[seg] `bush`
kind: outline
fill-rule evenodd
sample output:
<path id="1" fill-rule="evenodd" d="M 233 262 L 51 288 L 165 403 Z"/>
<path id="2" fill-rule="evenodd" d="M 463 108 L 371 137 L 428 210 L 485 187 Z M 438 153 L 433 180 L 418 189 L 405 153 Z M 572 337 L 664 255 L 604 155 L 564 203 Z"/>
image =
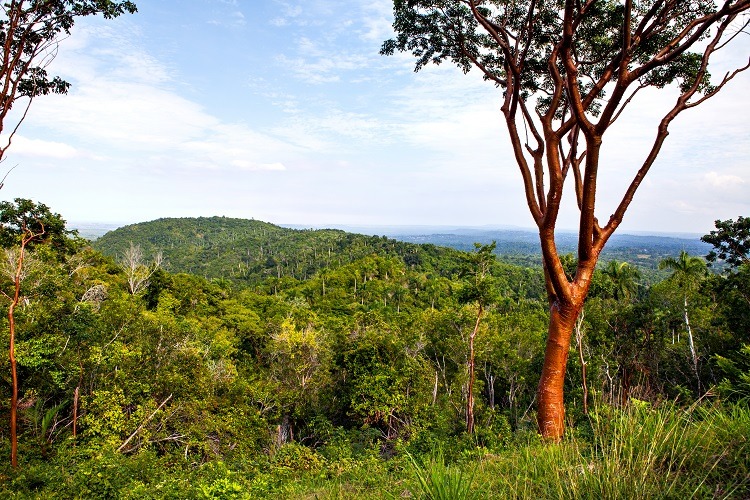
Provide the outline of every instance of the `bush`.
<path id="1" fill-rule="evenodd" d="M 272 466 L 285 469 L 292 471 L 319 472 L 325 463 L 325 458 L 308 447 L 292 442 L 283 445 L 276 451 L 272 458 Z"/>

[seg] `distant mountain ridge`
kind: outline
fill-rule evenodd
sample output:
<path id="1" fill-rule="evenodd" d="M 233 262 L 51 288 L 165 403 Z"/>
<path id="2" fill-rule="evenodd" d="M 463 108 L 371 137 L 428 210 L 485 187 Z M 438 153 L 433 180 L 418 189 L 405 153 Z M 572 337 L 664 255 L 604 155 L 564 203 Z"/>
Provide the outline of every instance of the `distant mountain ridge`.
<path id="1" fill-rule="evenodd" d="M 325 267 L 338 266 L 373 253 L 402 258 L 411 265 L 430 266 L 430 262 L 446 257 L 447 248 L 463 251 L 473 251 L 475 242 L 486 244 L 495 241 L 497 245 L 496 253 L 509 262 L 527 267 L 540 265 L 538 235 L 526 229 L 438 228 L 447 232 L 428 234 L 410 234 L 402 228 L 391 228 L 390 237 L 352 233 L 339 229 L 317 229 L 284 227 L 256 220 L 221 217 L 200 217 L 196 218 L 167 218 L 124 226 L 108 232 L 93 242 L 94 247 L 111 256 L 121 255 L 131 242 L 140 245 L 147 256 L 162 250 L 171 270 L 215 277 L 229 277 L 236 280 L 255 281 L 271 276 L 304 279 Z M 666 236 L 617 234 L 611 238 L 602 255 L 602 260 L 628 261 L 646 269 L 655 269 L 662 258 L 677 255 L 682 249 L 693 255 L 704 256 L 711 248 L 696 238 L 682 238 Z M 577 235 L 571 232 L 558 232 L 558 250 L 562 253 L 576 253 Z"/>
<path id="2" fill-rule="evenodd" d="M 682 249 L 692 255 L 705 256 L 712 247 L 697 238 L 682 238 L 671 236 L 616 234 L 609 240 L 602 253 L 602 260 L 615 260 L 632 262 L 648 268 L 655 268 L 660 260 L 669 256 L 676 256 Z M 496 253 L 503 256 L 515 257 L 541 254 L 538 234 L 529 230 L 491 230 L 485 231 L 478 230 L 465 234 L 458 232 L 441 234 L 403 235 L 395 236 L 398 240 L 416 243 L 430 243 L 435 245 L 446 246 L 464 251 L 472 250 L 474 242 L 486 244 L 496 240 L 497 246 Z M 576 253 L 578 235 L 571 232 L 558 232 L 557 237 L 557 245 L 559 253 Z"/>

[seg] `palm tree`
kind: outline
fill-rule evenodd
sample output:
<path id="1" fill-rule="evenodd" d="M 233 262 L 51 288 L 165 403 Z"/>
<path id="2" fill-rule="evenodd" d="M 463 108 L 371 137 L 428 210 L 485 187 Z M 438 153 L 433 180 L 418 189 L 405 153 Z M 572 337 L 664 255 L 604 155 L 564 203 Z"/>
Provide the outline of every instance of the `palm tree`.
<path id="1" fill-rule="evenodd" d="M 707 274 L 707 267 L 705 261 L 698 257 L 691 256 L 683 250 L 680 254 L 678 258 L 669 257 L 662 260 L 659 264 L 659 269 L 670 269 L 674 271 L 670 279 L 674 280 L 683 291 L 683 296 L 684 300 L 683 305 L 684 321 L 689 341 L 689 346 L 693 363 L 693 367 L 700 389 L 700 380 L 698 372 L 698 360 L 689 320 L 688 311 L 688 294 L 691 289 L 696 288 L 701 279 Z"/>
<path id="2" fill-rule="evenodd" d="M 638 281 L 641 276 L 637 268 L 625 262 L 609 261 L 602 272 L 610 278 L 614 285 L 614 299 L 630 301 L 633 295 L 637 291 Z"/>

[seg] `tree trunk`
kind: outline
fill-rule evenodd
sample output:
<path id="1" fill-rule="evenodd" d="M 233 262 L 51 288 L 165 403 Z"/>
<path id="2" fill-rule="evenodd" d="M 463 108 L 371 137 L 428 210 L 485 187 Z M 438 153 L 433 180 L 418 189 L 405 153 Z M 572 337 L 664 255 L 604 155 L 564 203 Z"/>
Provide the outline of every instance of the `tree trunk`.
<path id="1" fill-rule="evenodd" d="M 484 371 L 487 384 L 488 400 L 489 406 L 493 411 L 495 408 L 495 391 L 494 384 L 496 377 L 492 373 L 490 368 L 489 372 L 487 368 L 487 364 L 485 361 L 485 367 Z"/>
<path id="2" fill-rule="evenodd" d="M 282 423 L 277 426 L 277 430 L 276 443 L 277 448 L 293 440 L 293 431 L 291 423 L 289 418 L 289 414 L 285 413 L 283 417 Z"/>
<path id="3" fill-rule="evenodd" d="M 10 411 L 10 429 L 11 451 L 11 466 L 16 469 L 18 465 L 17 456 L 17 419 L 18 397 L 18 388 L 17 365 L 15 354 L 15 333 L 14 310 L 18 302 L 18 293 L 16 293 L 16 297 L 9 307 L 8 314 L 10 335 L 9 352 L 9 356 L 11 369 L 12 389 Z"/>
<path id="4" fill-rule="evenodd" d="M 570 347 L 570 343 L 576 320 L 583 304 L 583 297 L 576 303 L 564 303 L 555 300 L 550 307 L 550 320 L 544 360 L 538 390 L 538 430 L 543 437 L 550 440 L 559 441 L 562 437 L 564 430 L 564 409 L 563 392 L 566 368 Z"/>
<path id="5" fill-rule="evenodd" d="M 483 311 L 482 305 L 480 303 L 478 311 L 475 327 L 470 336 L 469 341 L 469 358 L 468 362 L 469 372 L 468 390 L 467 397 L 467 433 L 472 435 L 474 427 L 474 403 L 473 388 L 475 377 L 475 356 L 474 341 L 479 328 L 480 321 Z"/>
<path id="6" fill-rule="evenodd" d="M 73 402 L 73 419 L 72 424 L 73 442 L 73 446 L 75 447 L 77 432 L 78 409 L 80 392 L 80 382 L 79 385 L 75 388 Z"/>
<path id="7" fill-rule="evenodd" d="M 438 391 L 438 383 L 439 381 L 438 376 L 438 372 L 436 369 L 435 374 L 435 379 L 434 383 L 433 392 L 432 405 L 434 406 L 436 403 Z"/>
<path id="8" fill-rule="evenodd" d="M 578 317 L 575 326 L 576 340 L 581 367 L 582 385 L 583 394 L 582 397 L 584 415 L 588 415 L 588 397 L 587 374 L 587 364 L 584 357 L 583 348 L 583 332 L 582 327 L 584 316 L 583 310 Z"/>
<path id="9" fill-rule="evenodd" d="M 23 237 L 19 251 L 16 269 L 14 277 L 14 294 L 8 309 L 9 331 L 9 357 L 11 370 L 12 388 L 10 414 L 11 465 L 15 469 L 18 465 L 17 452 L 17 424 L 18 390 L 17 361 L 15 355 L 15 335 L 16 335 L 14 314 L 16 306 L 19 304 L 21 296 L 20 291 L 25 255 L 25 249 L 28 242 L 36 236 L 29 231 L 29 235 Z"/>
<path id="10" fill-rule="evenodd" d="M 698 393 L 701 389 L 701 384 L 698 366 L 698 361 L 688 315 L 688 306 L 687 295 L 684 298 L 684 319 L 687 335 L 688 333 L 689 347 L 690 351 L 693 365 L 693 369 L 696 376 L 698 387 Z"/>

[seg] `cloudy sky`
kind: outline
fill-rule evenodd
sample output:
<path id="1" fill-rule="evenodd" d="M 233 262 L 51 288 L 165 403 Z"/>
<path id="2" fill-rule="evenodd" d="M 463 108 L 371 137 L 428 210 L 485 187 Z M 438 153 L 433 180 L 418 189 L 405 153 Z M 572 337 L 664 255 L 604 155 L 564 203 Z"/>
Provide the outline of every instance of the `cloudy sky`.
<path id="1" fill-rule="evenodd" d="M 500 92 L 473 73 L 466 75 L 447 65 L 414 73 L 411 56 L 379 57 L 380 43 L 392 35 L 390 0 L 163 0 L 139 1 L 139 13 L 112 21 L 80 20 L 70 38 L 64 40 L 50 70 L 73 84 L 67 96 L 46 96 L 35 101 L 2 166 L 3 173 L 15 166 L 0 194 L 5 199 L 25 197 L 46 203 L 70 222 L 137 222 L 163 217 L 222 215 L 258 219 L 280 224 L 327 225 L 499 225 L 533 227 L 521 191 L 521 180 L 500 120 Z M 678 118 L 661 157 L 640 190 L 622 228 L 628 230 L 706 233 L 715 221 L 750 214 L 750 134 L 746 123 L 750 112 L 750 75 L 742 75 L 720 96 Z M 645 95 L 606 137 L 598 216 L 607 219 L 652 138 L 660 114 L 675 98 L 670 92 Z M 715 73 L 747 60 L 750 46 L 746 37 L 719 59 Z M 559 226 L 575 227 L 574 211 L 564 211 Z"/>

